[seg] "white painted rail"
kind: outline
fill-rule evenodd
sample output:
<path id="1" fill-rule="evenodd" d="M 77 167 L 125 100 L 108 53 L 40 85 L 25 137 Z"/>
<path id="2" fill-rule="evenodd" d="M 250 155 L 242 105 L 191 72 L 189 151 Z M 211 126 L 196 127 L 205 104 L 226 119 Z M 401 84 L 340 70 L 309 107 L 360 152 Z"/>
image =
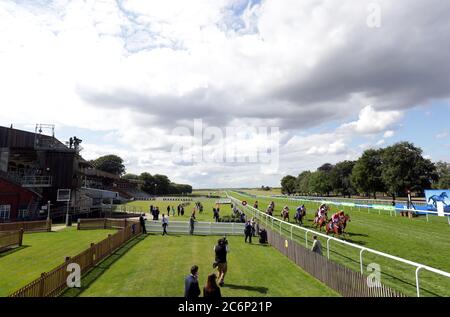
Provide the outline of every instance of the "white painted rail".
<path id="1" fill-rule="evenodd" d="M 193 235 L 244 235 L 244 224 L 242 223 L 208 222 L 195 222 Z M 185 221 L 169 221 L 167 228 L 168 235 L 172 233 L 178 234 L 190 234 L 190 226 L 189 222 Z M 146 221 L 146 228 L 147 232 L 158 233 L 163 233 L 162 222 L 160 221 L 152 221 Z"/>

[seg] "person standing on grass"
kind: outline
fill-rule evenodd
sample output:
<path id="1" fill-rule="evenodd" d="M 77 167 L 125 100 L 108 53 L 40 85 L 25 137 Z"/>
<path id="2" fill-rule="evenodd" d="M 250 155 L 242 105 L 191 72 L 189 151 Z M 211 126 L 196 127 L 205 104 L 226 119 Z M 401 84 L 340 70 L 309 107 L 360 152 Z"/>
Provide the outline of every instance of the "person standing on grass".
<path id="1" fill-rule="evenodd" d="M 167 209 L 167 215 L 170 216 L 170 207 L 168 204 Z"/>
<path id="2" fill-rule="evenodd" d="M 221 291 L 217 284 L 216 280 L 217 278 L 216 274 L 213 273 L 208 276 L 207 282 L 204 288 L 203 289 L 203 295 L 205 298 L 209 298 L 214 300 L 217 299 L 221 298 Z"/>
<path id="3" fill-rule="evenodd" d="M 190 275 L 185 278 L 185 286 L 184 297 L 188 300 L 193 300 L 199 297 L 201 293 L 200 290 L 198 282 L 198 266 L 194 264 L 191 268 Z"/>
<path id="4" fill-rule="evenodd" d="M 141 214 L 140 218 L 139 216 L 139 221 L 142 229 L 142 233 L 147 234 L 146 228 L 145 225 L 146 218 L 144 218 L 145 214 Z"/>
<path id="5" fill-rule="evenodd" d="M 177 209 L 177 215 L 180 216 L 181 211 L 181 207 L 180 204 L 178 204 Z"/>
<path id="6" fill-rule="evenodd" d="M 167 235 L 167 229 L 166 231 L 169 221 L 168 219 L 163 213 L 162 218 L 162 223 L 163 231 L 163 235 Z"/>
<path id="7" fill-rule="evenodd" d="M 173 205 L 171 208 L 172 212 L 172 216 L 175 216 L 175 209 Z"/>
<path id="8" fill-rule="evenodd" d="M 218 240 L 218 244 L 214 247 L 215 257 L 215 259 L 214 266 L 217 267 L 219 274 L 218 278 L 220 287 L 224 285 L 224 279 L 227 272 L 227 254 L 229 251 L 228 246 L 228 242 L 225 237 L 223 238 Z"/>
<path id="9" fill-rule="evenodd" d="M 316 253 L 322 255 L 322 246 L 320 241 L 318 240 L 316 235 L 314 235 L 313 240 L 314 238 L 313 246 L 312 244 L 312 248 L 311 250 Z"/>
<path id="10" fill-rule="evenodd" d="M 244 233 L 245 235 L 245 243 L 247 243 L 247 239 L 249 239 L 249 243 L 252 243 L 252 227 L 250 221 L 247 221 L 245 225 Z"/>
<path id="11" fill-rule="evenodd" d="M 190 223 L 189 221 L 190 227 L 190 235 L 193 235 L 194 232 L 195 218 L 196 217 L 192 216 L 190 218 Z"/>

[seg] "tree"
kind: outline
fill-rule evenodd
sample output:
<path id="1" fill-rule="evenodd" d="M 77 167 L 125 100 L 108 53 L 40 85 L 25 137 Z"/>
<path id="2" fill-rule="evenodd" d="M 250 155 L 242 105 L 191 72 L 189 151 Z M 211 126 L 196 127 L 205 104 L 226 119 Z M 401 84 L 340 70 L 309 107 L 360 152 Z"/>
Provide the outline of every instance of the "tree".
<path id="1" fill-rule="evenodd" d="M 374 198 L 376 199 L 376 193 L 385 190 L 383 181 L 381 176 L 382 166 L 382 161 L 381 157 L 383 150 L 370 149 L 365 151 L 362 155 L 356 162 L 352 170 L 351 181 L 352 186 L 358 191 L 367 195 L 367 196 L 372 193 Z"/>
<path id="2" fill-rule="evenodd" d="M 336 164 L 333 168 L 330 173 L 330 177 L 331 185 L 334 191 L 344 196 L 348 194 L 349 198 L 351 194 L 354 193 L 354 190 L 351 183 L 351 179 L 352 171 L 355 165 L 355 161 L 344 161 Z"/>
<path id="3" fill-rule="evenodd" d="M 450 163 L 440 161 L 436 163 L 435 163 L 437 175 L 438 175 L 439 181 L 433 184 L 433 188 L 438 189 L 450 189 Z"/>
<path id="4" fill-rule="evenodd" d="M 331 188 L 332 190 L 329 177 L 329 173 L 324 171 L 318 170 L 318 171 L 311 173 L 309 180 L 309 187 L 311 192 L 321 195 L 329 195 Z"/>
<path id="5" fill-rule="evenodd" d="M 281 180 L 282 192 L 283 194 L 287 194 L 289 195 L 295 192 L 296 178 L 293 176 L 289 175 L 282 178 L 284 179 Z"/>
<path id="6" fill-rule="evenodd" d="M 155 182 L 154 178 L 150 173 L 144 172 L 139 177 L 139 179 L 143 181 L 143 183 L 141 187 L 143 191 L 147 192 L 149 194 L 155 194 Z"/>
<path id="7" fill-rule="evenodd" d="M 122 179 L 129 180 L 139 180 L 139 176 L 135 174 L 129 173 L 128 173 L 124 175 L 123 174 Z"/>
<path id="8" fill-rule="evenodd" d="M 425 188 L 431 188 L 431 184 L 438 179 L 436 168 L 432 162 L 428 159 L 423 158 L 421 149 L 416 147 L 412 143 L 406 142 L 402 142 L 393 145 L 385 149 L 382 154 L 382 179 L 393 198 L 397 195 L 405 194 L 407 190 L 423 193 Z"/>
<path id="9" fill-rule="evenodd" d="M 303 194 L 303 195 L 308 194 L 311 192 L 310 189 L 309 180 L 310 182 L 311 172 L 309 171 L 305 171 L 298 175 L 298 176 L 296 180 L 296 192 Z"/>
<path id="10" fill-rule="evenodd" d="M 116 155 L 108 155 L 97 158 L 96 160 L 91 161 L 91 164 L 96 168 L 105 172 L 106 172 L 120 176 L 124 174 L 125 172 L 125 167 L 123 163 L 123 159 Z"/>

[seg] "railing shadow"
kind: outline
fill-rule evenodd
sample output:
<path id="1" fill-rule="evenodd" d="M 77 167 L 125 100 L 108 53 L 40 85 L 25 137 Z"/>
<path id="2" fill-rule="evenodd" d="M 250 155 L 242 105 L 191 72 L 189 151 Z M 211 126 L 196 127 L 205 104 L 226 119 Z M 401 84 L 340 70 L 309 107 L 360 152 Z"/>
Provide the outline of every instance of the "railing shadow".
<path id="1" fill-rule="evenodd" d="M 14 248 L 0 252 L 0 258 L 7 256 L 14 253 L 22 250 L 31 246 L 27 245 L 22 245 L 22 246 Z"/>
<path id="2" fill-rule="evenodd" d="M 149 235 L 143 234 L 128 242 L 123 246 L 114 252 L 109 256 L 90 270 L 82 277 L 81 284 L 82 286 L 79 288 L 72 288 L 67 290 L 60 295 L 62 297 L 77 297 L 81 295 L 85 290 L 89 288 L 92 283 L 93 283 L 104 273 L 118 260 L 137 244 L 143 240 Z"/>
<path id="3" fill-rule="evenodd" d="M 235 290 L 241 290 L 252 291 L 257 292 L 261 294 L 267 294 L 268 290 L 269 290 L 267 287 L 253 286 L 240 285 L 230 284 L 224 284 L 223 288 L 229 288 Z"/>

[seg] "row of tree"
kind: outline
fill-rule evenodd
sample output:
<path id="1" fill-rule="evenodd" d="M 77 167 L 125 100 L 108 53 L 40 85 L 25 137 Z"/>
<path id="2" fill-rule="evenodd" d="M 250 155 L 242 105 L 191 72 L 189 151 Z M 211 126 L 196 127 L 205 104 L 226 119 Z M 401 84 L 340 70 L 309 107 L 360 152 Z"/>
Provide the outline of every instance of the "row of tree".
<path id="1" fill-rule="evenodd" d="M 423 150 L 408 142 L 402 142 L 382 149 L 370 149 L 365 151 L 357 161 L 343 161 L 334 165 L 327 163 L 318 168 L 315 172 L 305 171 L 295 177 L 290 175 L 286 176 L 281 180 L 282 192 L 286 194 L 315 195 L 327 195 L 331 194 L 349 196 L 357 194 L 376 197 L 377 193 L 387 193 L 393 197 L 406 195 L 408 190 L 415 193 L 423 194 L 424 190 L 432 188 L 441 189 L 450 189 L 450 164 L 445 162 L 434 163 L 423 157 Z"/>
<path id="2" fill-rule="evenodd" d="M 116 155 L 105 155 L 89 162 L 96 168 L 115 175 L 121 176 L 121 178 L 128 180 L 136 180 L 140 181 L 142 190 L 152 195 L 175 194 L 183 194 L 192 193 L 192 186 L 185 184 L 178 184 L 171 182 L 167 176 L 158 174 L 152 175 L 149 173 L 145 172 L 139 175 L 131 174 L 125 174 L 126 171 L 123 159 Z"/>

